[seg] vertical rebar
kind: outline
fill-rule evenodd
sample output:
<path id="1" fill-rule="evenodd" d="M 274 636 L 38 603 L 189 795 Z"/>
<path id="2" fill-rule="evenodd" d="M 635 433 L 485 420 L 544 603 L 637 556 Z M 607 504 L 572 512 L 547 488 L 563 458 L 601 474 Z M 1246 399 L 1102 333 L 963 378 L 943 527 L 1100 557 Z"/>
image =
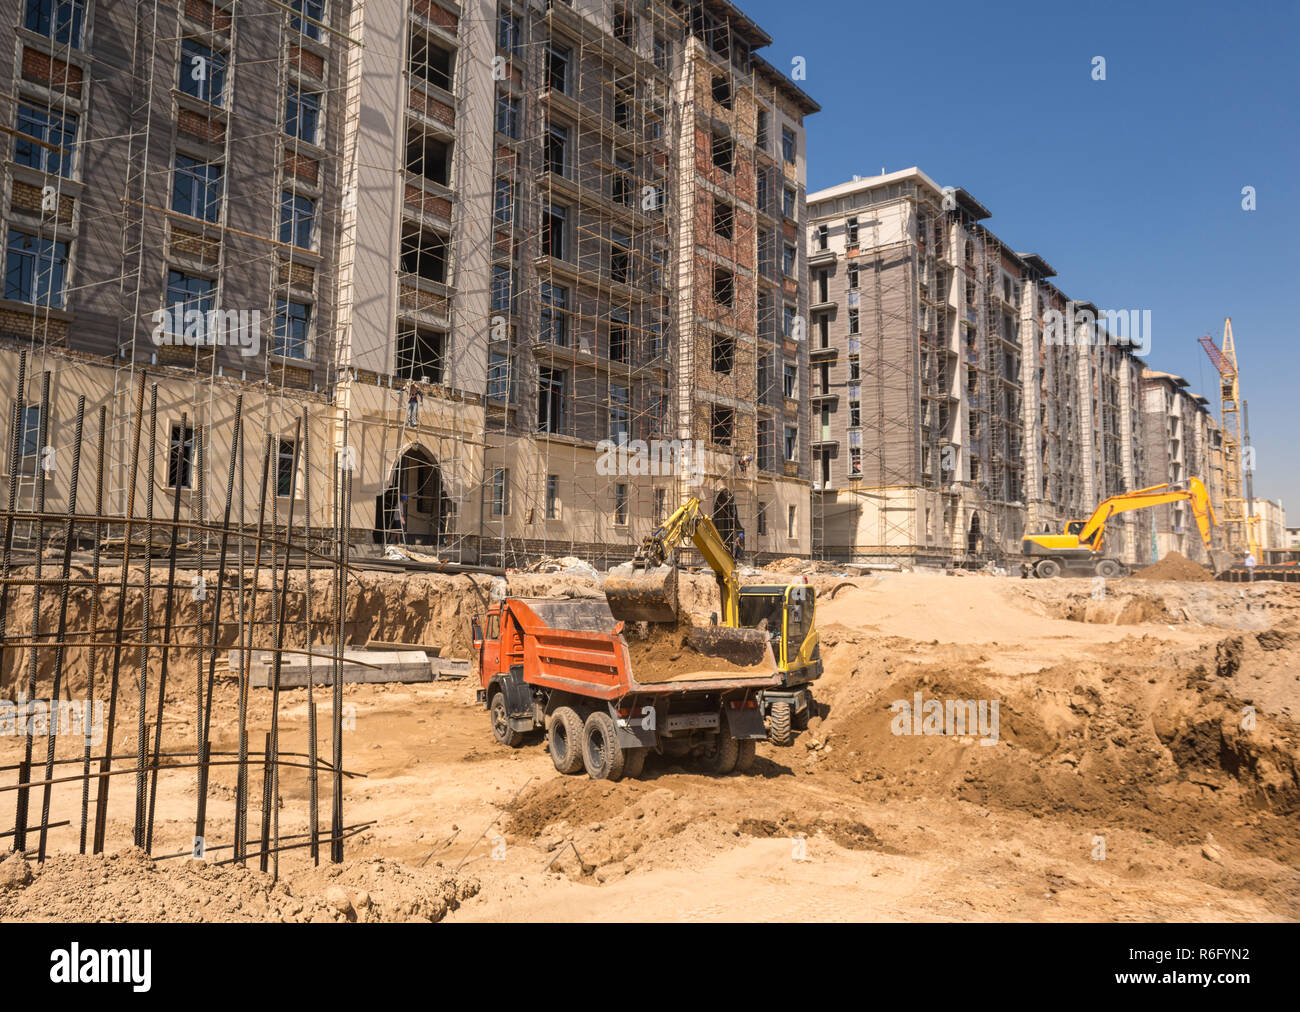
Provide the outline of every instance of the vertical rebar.
<path id="1" fill-rule="evenodd" d="M 263 775 L 263 788 L 261 830 L 261 845 L 259 863 L 260 870 L 265 873 L 268 869 L 268 855 L 270 827 L 271 807 L 273 803 L 272 768 L 272 742 L 271 735 L 268 731 L 265 736 Z"/>
<path id="2" fill-rule="evenodd" d="M 95 687 L 96 643 L 98 632 L 98 615 L 100 600 L 101 535 L 100 520 L 103 514 L 104 471 L 107 423 L 107 406 L 101 405 L 99 411 L 99 433 L 97 455 L 95 520 L 93 526 L 92 571 L 92 596 L 90 622 L 90 643 L 87 656 L 87 703 L 93 716 L 96 697 Z M 90 770 L 93 741 L 93 723 L 88 722 L 84 735 L 82 798 L 80 826 L 79 853 L 84 854 L 86 847 L 89 804 Z"/>
<path id="3" fill-rule="evenodd" d="M 84 423 L 85 395 L 79 395 L 75 423 L 73 454 L 69 483 L 67 515 L 64 537 L 64 548 L 61 569 L 61 587 L 59 611 L 56 630 L 54 670 L 50 700 L 50 721 L 47 749 L 38 852 L 38 861 L 43 863 L 46 853 L 53 775 L 58 732 L 58 706 L 62 684 L 70 584 L 70 572 Z"/>
<path id="4" fill-rule="evenodd" d="M 149 425 L 149 456 L 146 469 L 146 523 L 141 614 L 140 668 L 138 686 L 137 753 L 136 778 L 136 807 L 133 828 L 134 846 L 143 848 L 145 844 L 145 830 L 148 758 L 147 699 L 150 624 L 152 597 L 152 549 L 154 510 L 154 490 L 157 444 L 157 382 L 151 385 Z"/>
<path id="5" fill-rule="evenodd" d="M 351 496 L 353 463 L 349 441 L 349 420 L 345 412 L 343 428 L 343 452 L 341 456 L 340 489 L 338 571 L 335 606 L 335 618 L 337 630 L 333 678 L 332 747 L 333 770 L 332 797 L 331 857 L 332 863 L 341 863 L 343 859 L 342 771 L 342 682 L 344 623 L 346 595 L 345 589 L 347 574 L 350 537 Z"/>
<path id="6" fill-rule="evenodd" d="M 0 587 L 0 674 L 2 674 L 6 639 L 9 592 L 8 580 L 11 574 L 12 556 L 12 540 L 20 481 L 19 473 L 25 416 L 26 378 L 27 351 L 20 352 L 15 398 L 11 420 L 10 443 L 8 449 L 8 470 L 10 476 L 3 548 L 3 558 L 0 568 L 5 581 Z M 15 676 L 19 666 L 15 662 Z"/>

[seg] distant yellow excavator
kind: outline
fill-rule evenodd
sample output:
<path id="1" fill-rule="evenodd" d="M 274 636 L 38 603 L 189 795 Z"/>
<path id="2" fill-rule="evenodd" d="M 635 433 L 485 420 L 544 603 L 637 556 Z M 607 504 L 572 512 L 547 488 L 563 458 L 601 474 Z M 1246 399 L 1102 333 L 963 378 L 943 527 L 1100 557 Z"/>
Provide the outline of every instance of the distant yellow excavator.
<path id="1" fill-rule="evenodd" d="M 1067 571 L 1077 575 L 1085 574 L 1111 578 L 1121 575 L 1126 569 L 1119 560 L 1105 556 L 1104 539 L 1107 522 L 1116 514 L 1177 502 L 1189 502 L 1200 533 L 1209 553 L 1211 546 L 1211 530 L 1216 521 L 1205 485 L 1199 478 L 1189 478 L 1186 489 L 1164 484 L 1110 497 L 1101 502 L 1087 520 L 1066 522 L 1064 533 L 1026 534 L 1022 540 L 1026 574 L 1030 571 L 1040 578 L 1054 578 Z"/>

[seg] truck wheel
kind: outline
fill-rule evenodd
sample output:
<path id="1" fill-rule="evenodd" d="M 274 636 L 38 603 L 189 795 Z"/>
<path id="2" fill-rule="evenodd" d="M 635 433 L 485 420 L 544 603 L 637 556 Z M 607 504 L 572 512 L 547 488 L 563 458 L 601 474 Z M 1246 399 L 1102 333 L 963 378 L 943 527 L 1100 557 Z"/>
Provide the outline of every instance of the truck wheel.
<path id="1" fill-rule="evenodd" d="M 719 731 L 701 755 L 701 766 L 706 772 L 716 775 L 727 775 L 735 769 L 739 754 L 739 742 L 728 734 L 724 726 Z"/>
<path id="2" fill-rule="evenodd" d="M 1045 579 L 1050 579 L 1058 577 L 1061 572 L 1061 567 L 1059 563 L 1052 559 L 1042 559 L 1036 565 L 1035 570 L 1037 577 Z"/>
<path id="3" fill-rule="evenodd" d="M 556 770 L 563 774 L 575 774 L 583 768 L 583 723 L 581 718 L 573 708 L 561 705 L 553 712 L 548 723 L 547 738 L 549 750 Z"/>
<path id="4" fill-rule="evenodd" d="M 769 739 L 774 745 L 785 747 L 792 745 L 795 736 L 792 727 L 792 704 L 785 700 L 780 700 L 773 703 L 770 710 Z"/>
<path id="5" fill-rule="evenodd" d="M 1120 576 L 1121 572 L 1121 566 L 1116 560 L 1110 559 L 1104 559 L 1097 563 L 1095 572 L 1098 577 L 1107 578 L 1116 578 Z"/>
<path id="6" fill-rule="evenodd" d="M 746 773 L 750 771 L 756 758 L 756 741 L 752 739 L 738 740 L 738 754 L 735 771 L 741 773 Z"/>
<path id="7" fill-rule="evenodd" d="M 594 712 L 587 719 L 583 728 L 583 759 L 588 774 L 592 779 L 618 781 L 624 774 L 627 754 L 618 742 L 616 729 L 613 720 L 608 713 Z"/>
<path id="8" fill-rule="evenodd" d="M 504 694 L 498 691 L 491 700 L 490 709 L 493 737 L 500 743 L 512 748 L 518 747 L 524 739 L 524 733 L 513 729 L 511 725 Z"/>
<path id="9" fill-rule="evenodd" d="M 638 779 L 642 774 L 649 749 L 643 748 L 637 748 L 625 750 L 625 761 L 623 775 L 625 779 Z"/>

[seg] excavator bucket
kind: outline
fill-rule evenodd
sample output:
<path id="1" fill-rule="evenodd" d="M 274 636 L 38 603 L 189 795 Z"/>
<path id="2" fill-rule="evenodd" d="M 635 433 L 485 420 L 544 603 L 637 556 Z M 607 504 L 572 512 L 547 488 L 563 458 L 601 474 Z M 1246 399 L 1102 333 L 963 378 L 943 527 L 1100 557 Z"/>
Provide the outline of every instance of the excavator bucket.
<path id="1" fill-rule="evenodd" d="M 709 626 L 692 628 L 688 637 L 691 647 L 703 655 L 722 659 L 737 665 L 746 666 L 758 665 L 771 658 L 768 633 L 757 629 Z"/>
<path id="2" fill-rule="evenodd" d="M 677 572 L 674 566 L 662 566 L 652 569 L 636 569 L 626 564 L 610 569 L 603 588 L 614 617 L 627 622 L 672 623 L 677 622 Z"/>

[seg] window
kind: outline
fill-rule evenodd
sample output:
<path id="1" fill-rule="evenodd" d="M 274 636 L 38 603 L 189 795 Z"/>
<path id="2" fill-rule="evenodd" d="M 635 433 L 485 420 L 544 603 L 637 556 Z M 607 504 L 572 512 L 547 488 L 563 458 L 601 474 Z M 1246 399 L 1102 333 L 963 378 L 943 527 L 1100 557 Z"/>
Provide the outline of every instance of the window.
<path id="1" fill-rule="evenodd" d="M 402 378 L 440 384 L 444 379 L 448 340 L 446 333 L 401 322 L 398 328 L 396 345 L 397 359 L 397 375 Z"/>
<path id="2" fill-rule="evenodd" d="M 307 357 L 311 306 L 305 303 L 277 298 L 276 306 L 273 353 L 290 358 L 303 359 Z"/>
<path id="3" fill-rule="evenodd" d="M 324 0 L 288 0 L 288 4 L 297 14 L 289 19 L 291 30 L 299 32 L 307 38 L 312 40 L 319 41 L 321 37 L 321 25 L 313 22 L 324 22 Z"/>
<path id="4" fill-rule="evenodd" d="M 512 139 L 518 139 L 520 132 L 520 100 L 504 92 L 500 92 L 497 98 L 495 130 Z"/>
<path id="5" fill-rule="evenodd" d="M 767 151 L 769 140 L 769 135 L 770 115 L 768 110 L 761 108 L 757 110 L 756 119 L 756 133 L 755 142 L 757 147 L 762 150 Z"/>
<path id="6" fill-rule="evenodd" d="M 859 243 L 859 221 L 857 217 L 852 217 L 847 220 L 846 229 L 846 241 L 848 246 L 857 246 Z"/>
<path id="7" fill-rule="evenodd" d="M 284 191 L 281 200 L 279 238 L 280 242 L 306 249 L 313 249 L 315 202 L 307 196 Z"/>
<path id="8" fill-rule="evenodd" d="M 494 214 L 497 221 L 504 224 L 512 224 L 514 217 L 514 208 L 513 185 L 509 178 L 497 178 L 495 184 Z"/>
<path id="9" fill-rule="evenodd" d="M 758 238 L 758 270 L 760 274 L 770 277 L 773 269 L 775 241 L 773 233 L 769 230 L 760 230 Z"/>
<path id="10" fill-rule="evenodd" d="M 445 283 L 447 275 L 448 239 L 435 232 L 408 225 L 403 232 L 400 250 L 400 266 L 402 271 L 435 283 Z"/>
<path id="11" fill-rule="evenodd" d="M 509 266 L 494 263 L 492 270 L 492 310 L 495 312 L 512 313 L 514 309 L 513 282 L 513 272 Z"/>
<path id="12" fill-rule="evenodd" d="M 564 287 L 545 283 L 541 284 L 541 313 L 540 336 L 543 341 L 559 346 L 567 347 L 569 343 L 567 326 L 568 322 L 569 290 Z"/>
<path id="13" fill-rule="evenodd" d="M 487 395 L 489 399 L 504 402 L 509 402 L 509 358 L 506 354 L 496 351 L 490 351 L 489 356 Z"/>
<path id="14" fill-rule="evenodd" d="M 633 43 L 635 39 L 636 21 L 626 3 L 615 3 L 613 11 L 613 34 L 616 39 L 629 45 Z"/>
<path id="15" fill-rule="evenodd" d="M 20 433 L 21 454 L 25 457 L 35 456 L 40 449 L 40 433 L 41 409 L 39 405 L 28 405 L 23 410 Z"/>
<path id="16" fill-rule="evenodd" d="M 442 90 L 451 91 L 453 83 L 455 56 L 452 50 L 421 34 L 412 33 L 410 55 L 408 63 L 409 70 L 412 75 Z"/>
<path id="17" fill-rule="evenodd" d="M 546 478 L 545 511 L 546 520 L 560 519 L 560 507 L 558 490 L 559 482 L 559 476 L 555 474 L 548 474 Z"/>
<path id="18" fill-rule="evenodd" d="M 711 408 L 710 428 L 712 441 L 716 444 L 726 447 L 731 446 L 734 432 L 735 416 L 734 409 L 714 404 Z"/>
<path id="19" fill-rule="evenodd" d="M 714 233 L 723 238 L 729 240 L 733 239 L 734 225 L 734 212 L 731 205 L 714 197 L 712 221 Z"/>
<path id="20" fill-rule="evenodd" d="M 852 264 L 848 266 L 847 275 L 847 282 L 849 290 L 858 290 L 860 286 L 860 267 L 856 264 Z"/>
<path id="21" fill-rule="evenodd" d="M 609 439 L 620 445 L 627 443 L 630 438 L 630 389 L 627 385 L 611 384 L 609 390 Z"/>
<path id="22" fill-rule="evenodd" d="M 797 538 L 797 517 L 796 506 L 790 504 L 787 511 L 787 538 L 792 540 Z"/>
<path id="23" fill-rule="evenodd" d="M 850 448 L 850 471 L 851 475 L 860 477 L 862 473 L 862 450 L 859 448 Z"/>
<path id="24" fill-rule="evenodd" d="M 794 189 L 787 188 L 783 188 L 783 213 L 788 218 L 795 218 L 797 207 L 797 195 Z"/>
<path id="25" fill-rule="evenodd" d="M 560 260 L 567 260 L 567 223 L 569 211 L 567 207 L 551 204 L 547 208 L 543 216 L 543 226 L 541 240 L 542 254 Z"/>
<path id="26" fill-rule="evenodd" d="M 757 427 L 757 463 L 759 470 L 770 471 L 774 469 L 774 422 L 769 419 L 759 419 Z"/>
<path id="27" fill-rule="evenodd" d="M 856 428 L 861 426 L 861 403 L 857 399 L 849 402 L 849 428 Z"/>
<path id="28" fill-rule="evenodd" d="M 491 515 L 495 517 L 509 516 L 509 470 L 505 468 L 492 468 L 492 490 Z"/>
<path id="29" fill-rule="evenodd" d="M 773 380 L 770 355 L 765 354 L 758 357 L 757 368 L 757 395 L 760 402 L 765 401 L 770 391 Z"/>
<path id="30" fill-rule="evenodd" d="M 828 249 L 829 229 L 827 225 L 823 224 L 816 227 L 815 235 L 816 250 L 823 251 Z"/>
<path id="31" fill-rule="evenodd" d="M 794 132 L 790 128 L 782 127 L 782 153 L 784 161 L 792 164 L 796 162 L 797 156 L 797 140 Z"/>
<path id="32" fill-rule="evenodd" d="M 175 270 L 169 270 L 165 306 L 169 308 L 173 333 L 182 333 L 191 326 L 195 318 L 192 314 L 199 314 L 200 323 L 199 336 L 203 337 L 207 316 L 214 309 L 216 284 L 213 280 L 199 277 Z"/>
<path id="33" fill-rule="evenodd" d="M 563 431 L 563 407 L 565 383 L 565 375 L 563 371 L 549 368 L 541 368 L 539 372 L 538 407 L 538 430 L 559 435 Z"/>
<path id="34" fill-rule="evenodd" d="M 726 374 L 732 374 L 735 360 L 735 341 L 732 336 L 722 333 L 713 333 L 712 338 L 712 370 L 717 373 Z"/>
<path id="35" fill-rule="evenodd" d="M 498 49 L 505 51 L 517 58 L 522 56 L 522 35 L 520 18 L 511 12 L 502 10 L 499 15 L 498 22 L 497 43 Z"/>
<path id="36" fill-rule="evenodd" d="M 63 308 L 67 272 L 68 244 L 10 229 L 8 233 L 5 267 L 5 298 L 52 308 Z"/>
<path id="37" fill-rule="evenodd" d="M 430 181 L 446 186 L 450 184 L 451 147 L 448 142 L 426 134 L 416 128 L 409 132 L 406 153 L 406 168 L 408 172 L 422 176 Z"/>
<path id="38" fill-rule="evenodd" d="M 294 483 L 295 445 L 294 440 L 279 439 L 278 444 L 276 472 L 276 495 L 281 498 L 288 498 L 295 493 Z"/>
<path id="39" fill-rule="evenodd" d="M 848 333 L 852 335 L 856 335 L 860 333 L 860 314 L 858 309 L 854 308 L 850 308 L 847 312 L 848 326 Z"/>
<path id="40" fill-rule="evenodd" d="M 733 147 L 732 140 L 726 136 L 714 133 L 711 142 L 711 154 L 713 165 L 728 173 L 733 172 Z"/>
<path id="41" fill-rule="evenodd" d="M 785 244 L 783 248 L 783 254 L 782 267 L 784 275 L 788 277 L 794 277 L 797 269 L 797 251 L 795 246 L 790 244 Z"/>
<path id="42" fill-rule="evenodd" d="M 668 71 L 671 59 L 671 52 L 669 44 L 663 37 L 656 36 L 653 41 L 653 59 L 656 67 L 661 70 Z"/>
<path id="43" fill-rule="evenodd" d="M 770 195 L 770 183 L 768 174 L 766 170 L 760 168 L 756 172 L 756 205 L 759 211 L 767 213 Z"/>
<path id="44" fill-rule="evenodd" d="M 224 101 L 224 87 L 226 75 L 226 56 L 197 41 L 186 39 L 182 41 L 179 75 L 179 88 L 181 92 L 216 106 L 222 106 Z"/>
<path id="45" fill-rule="evenodd" d="M 614 159 L 615 170 L 611 175 L 611 197 L 614 202 L 629 207 L 635 206 L 635 190 L 632 183 L 632 173 L 634 166 L 632 160 L 616 155 Z"/>
<path id="46" fill-rule="evenodd" d="M 613 119 L 616 126 L 625 129 L 632 129 L 632 98 L 630 94 L 620 89 L 615 91 L 613 105 Z"/>
<path id="47" fill-rule="evenodd" d="M 85 0 L 26 0 L 25 28 L 44 36 L 59 44 L 79 50 L 82 46 L 82 35 L 84 27 Z"/>
<path id="48" fill-rule="evenodd" d="M 554 123 L 549 123 L 547 135 L 545 142 L 545 157 L 547 171 L 567 177 L 568 160 L 567 155 L 569 132 L 567 127 Z"/>
<path id="49" fill-rule="evenodd" d="M 796 399 L 797 395 L 797 378 L 798 372 L 797 365 L 793 364 L 785 364 L 783 371 L 783 391 L 785 399 Z"/>
<path id="50" fill-rule="evenodd" d="M 617 483 L 615 487 L 614 500 L 614 524 L 618 526 L 626 526 L 628 522 L 628 485 L 623 483 Z"/>
<path id="51" fill-rule="evenodd" d="M 733 304 L 735 294 L 734 289 L 734 277 L 731 272 L 724 269 L 715 267 L 714 271 L 713 294 L 714 300 L 720 304 L 729 306 Z"/>
<path id="52" fill-rule="evenodd" d="M 221 191 L 223 170 L 221 165 L 203 162 L 185 155 L 177 154 L 174 167 L 172 199 L 172 210 L 208 222 L 216 222 L 220 217 Z"/>
<path id="53" fill-rule="evenodd" d="M 567 94 L 569 90 L 569 73 L 571 58 L 571 51 L 567 48 L 552 43 L 547 46 L 546 53 L 546 78 L 548 86 L 551 90 Z"/>
<path id="54" fill-rule="evenodd" d="M 287 135 L 312 145 L 317 144 L 321 102 L 321 94 L 303 90 L 300 86 L 290 86 L 287 93 L 284 131 Z"/>
<path id="55" fill-rule="evenodd" d="M 666 494 L 666 490 L 662 488 L 656 488 L 654 491 L 655 517 L 658 522 L 662 522 L 667 519 L 666 508 L 667 501 Z"/>
<path id="56" fill-rule="evenodd" d="M 75 115 L 19 104 L 15 123 L 14 162 L 52 174 L 70 178 L 74 173 L 76 140 L 78 121 Z"/>
<path id="57" fill-rule="evenodd" d="M 797 313 L 796 309 L 793 305 L 785 304 L 783 308 L 782 333 L 785 338 L 793 339 L 797 339 L 796 331 Z"/>
<path id="58" fill-rule="evenodd" d="M 630 284 L 631 253 L 630 249 L 632 240 L 631 235 L 612 228 L 611 232 L 610 277 L 615 283 L 624 284 Z"/>
<path id="59" fill-rule="evenodd" d="M 194 429 L 188 425 L 183 428 L 179 423 L 173 423 L 170 428 L 170 432 L 167 474 L 167 487 L 188 489 L 192 487 L 192 472 Z"/>
<path id="60" fill-rule="evenodd" d="M 767 503 L 760 501 L 757 505 L 756 522 L 757 520 L 757 532 L 759 536 L 764 536 L 768 534 L 767 519 Z"/>
<path id="61" fill-rule="evenodd" d="M 629 337 L 629 322 L 625 311 L 616 311 L 611 314 L 611 321 L 609 333 L 609 358 L 615 362 L 626 363 L 630 360 L 631 343 Z"/>
<path id="62" fill-rule="evenodd" d="M 724 75 L 714 75 L 712 81 L 712 96 L 714 101 L 724 109 L 729 110 L 733 109 L 733 99 L 730 81 Z"/>

